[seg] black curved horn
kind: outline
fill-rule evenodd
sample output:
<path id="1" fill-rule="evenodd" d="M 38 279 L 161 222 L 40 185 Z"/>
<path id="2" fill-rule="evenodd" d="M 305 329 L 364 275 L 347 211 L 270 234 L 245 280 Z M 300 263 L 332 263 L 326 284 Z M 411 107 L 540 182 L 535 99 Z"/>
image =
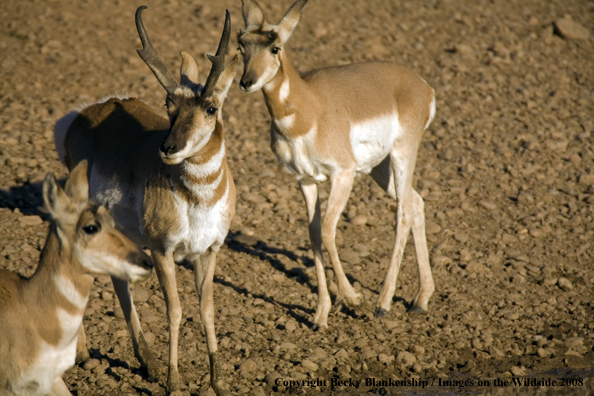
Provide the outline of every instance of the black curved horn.
<path id="1" fill-rule="evenodd" d="M 159 55 L 152 45 L 144 27 L 141 16 L 142 10 L 146 9 L 146 6 L 140 6 L 136 11 L 135 18 L 137 30 L 143 46 L 143 50 L 136 50 L 139 55 L 151 70 L 159 82 L 167 92 L 168 94 L 172 94 L 179 85 L 165 66 Z"/>
<path id="2" fill-rule="evenodd" d="M 230 19 L 230 15 L 228 10 L 226 10 L 226 14 L 224 27 L 221 39 L 215 56 L 207 55 L 212 64 L 212 67 L 209 74 L 201 94 L 202 98 L 209 96 L 213 93 L 219 77 L 225 69 L 225 57 L 230 37 L 231 26 Z"/>

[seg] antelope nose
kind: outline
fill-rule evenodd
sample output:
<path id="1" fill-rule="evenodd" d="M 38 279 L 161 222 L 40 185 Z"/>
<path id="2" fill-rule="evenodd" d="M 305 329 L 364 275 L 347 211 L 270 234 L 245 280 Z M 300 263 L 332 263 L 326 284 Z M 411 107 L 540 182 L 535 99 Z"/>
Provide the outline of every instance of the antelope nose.
<path id="1" fill-rule="evenodd" d="M 240 83 L 240 87 L 244 90 L 246 90 L 250 88 L 253 84 L 253 81 L 251 80 L 246 81 L 242 79 Z"/>
<path id="2" fill-rule="evenodd" d="M 167 146 L 165 145 L 167 144 L 163 143 L 160 148 L 160 151 L 165 154 L 169 154 L 175 150 L 176 146 L 174 145 Z"/>
<path id="3" fill-rule="evenodd" d="M 150 259 L 146 258 L 148 259 L 143 260 L 143 263 L 146 268 L 151 269 L 154 267 L 153 263 Z"/>

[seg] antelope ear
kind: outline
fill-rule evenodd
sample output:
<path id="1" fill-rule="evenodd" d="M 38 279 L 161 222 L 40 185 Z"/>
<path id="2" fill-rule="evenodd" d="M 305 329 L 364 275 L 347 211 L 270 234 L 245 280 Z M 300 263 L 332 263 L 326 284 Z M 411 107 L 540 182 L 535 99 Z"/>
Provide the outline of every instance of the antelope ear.
<path id="1" fill-rule="evenodd" d="M 87 175 L 88 165 L 87 160 L 83 160 L 72 170 L 66 183 L 65 188 L 65 192 L 70 198 L 73 205 L 75 205 L 78 211 L 82 210 L 87 205 L 89 197 L 89 187 Z"/>
<path id="2" fill-rule="evenodd" d="M 279 37 L 282 43 L 284 43 L 288 40 L 299 21 L 304 7 L 308 0 L 299 0 L 295 2 L 287 12 L 281 21 L 278 25 L 278 31 Z"/>
<path id="3" fill-rule="evenodd" d="M 256 29 L 262 26 L 263 22 L 263 14 L 261 9 L 259 5 L 253 0 L 242 0 L 242 12 L 245 24 L 245 29 L 249 31 L 249 30 Z"/>
<path id="4" fill-rule="evenodd" d="M 56 178 L 52 173 L 48 173 L 43 181 L 42 192 L 45 206 L 51 216 L 58 224 L 65 223 L 72 223 L 73 216 L 76 212 L 76 211 L 69 197 L 59 185 Z"/>
<path id="5" fill-rule="evenodd" d="M 194 89 L 199 83 L 199 73 L 196 61 L 188 52 L 182 51 L 181 54 L 182 58 L 182 62 L 180 70 L 180 84 L 188 87 Z"/>
<path id="6" fill-rule="evenodd" d="M 223 103 L 224 100 L 233 82 L 235 76 L 237 63 L 238 63 L 238 57 L 236 54 L 233 59 L 228 63 L 224 70 L 219 77 L 215 90 L 215 95 L 219 103 Z"/>

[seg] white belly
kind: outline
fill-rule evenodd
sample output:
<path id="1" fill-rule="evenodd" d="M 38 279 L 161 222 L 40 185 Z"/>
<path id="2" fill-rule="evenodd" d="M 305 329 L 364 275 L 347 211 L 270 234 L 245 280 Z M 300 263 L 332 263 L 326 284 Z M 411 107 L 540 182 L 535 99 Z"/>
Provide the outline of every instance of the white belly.
<path id="1" fill-rule="evenodd" d="M 352 148 L 357 167 L 357 172 L 369 173 L 373 167 L 377 165 L 392 151 L 395 142 L 399 137 L 402 130 L 397 115 L 390 115 L 373 119 L 358 123 L 351 123 L 350 137 Z"/>

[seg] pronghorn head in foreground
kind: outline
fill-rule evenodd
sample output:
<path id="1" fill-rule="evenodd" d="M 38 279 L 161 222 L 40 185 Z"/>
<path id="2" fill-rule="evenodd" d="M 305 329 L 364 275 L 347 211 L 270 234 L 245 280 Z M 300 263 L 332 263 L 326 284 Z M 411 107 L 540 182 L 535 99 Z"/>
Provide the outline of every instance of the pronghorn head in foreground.
<path id="1" fill-rule="evenodd" d="M 50 173 L 46 176 L 43 185 L 43 196 L 46 207 L 52 219 L 51 229 L 57 233 L 60 246 L 60 254 L 70 254 L 72 264 L 80 267 L 73 269 L 86 274 L 105 274 L 133 282 L 144 280 L 151 274 L 153 265 L 147 254 L 115 228 L 114 220 L 105 207 L 89 201 L 89 188 L 87 176 L 87 160 L 78 164 L 72 171 L 63 190 L 59 185 L 54 175 Z"/>
<path id="2" fill-rule="evenodd" d="M 244 62 L 244 72 L 239 87 L 246 92 L 253 92 L 260 89 L 275 77 L 280 67 L 285 45 L 299 21 L 307 0 L 298 0 L 287 12 L 278 25 L 271 25 L 265 22 L 261 8 L 254 0 L 242 0 L 243 7 L 242 11 L 245 24 L 245 30 L 241 31 L 238 38 L 239 48 L 242 54 Z"/>
<path id="3" fill-rule="evenodd" d="M 217 124 L 222 124 L 221 109 L 225 98 L 234 78 L 236 65 L 238 60 L 237 56 L 225 66 L 225 54 L 227 50 L 230 34 L 230 16 L 227 10 L 223 33 L 215 56 L 207 55 L 212 63 L 212 67 L 204 85 L 199 84 L 199 75 L 196 61 L 191 55 L 182 51 L 181 79 L 179 84 L 175 81 L 151 43 L 144 27 L 141 17 L 141 12 L 147 6 L 140 6 L 136 12 L 136 25 L 143 47 L 138 53 L 152 71 L 159 82 L 167 92 L 166 104 L 170 123 L 169 135 L 160 147 L 160 154 L 164 163 L 172 165 L 180 163 L 185 159 L 196 154 L 208 141 Z"/>

